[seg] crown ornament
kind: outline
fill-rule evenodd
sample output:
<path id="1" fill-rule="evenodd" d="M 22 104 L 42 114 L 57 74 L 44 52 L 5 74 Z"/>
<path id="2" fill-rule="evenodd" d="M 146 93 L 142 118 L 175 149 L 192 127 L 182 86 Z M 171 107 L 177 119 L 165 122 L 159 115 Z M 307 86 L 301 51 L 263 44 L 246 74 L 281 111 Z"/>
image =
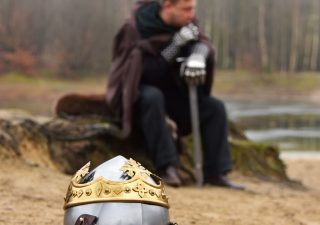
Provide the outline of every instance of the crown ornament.
<path id="1" fill-rule="evenodd" d="M 142 166 L 141 164 L 130 158 L 120 169 L 128 179 L 123 181 L 112 181 L 102 177 L 96 179 L 87 183 L 81 183 L 82 178 L 89 174 L 90 162 L 88 163 L 76 172 L 69 185 L 65 199 L 64 209 L 75 206 L 85 204 L 101 202 L 136 202 L 162 206 L 168 208 L 169 208 L 168 198 L 165 192 L 164 186 L 161 180 L 161 178 L 153 174 Z M 150 183 L 150 177 L 154 180 L 156 184 Z"/>

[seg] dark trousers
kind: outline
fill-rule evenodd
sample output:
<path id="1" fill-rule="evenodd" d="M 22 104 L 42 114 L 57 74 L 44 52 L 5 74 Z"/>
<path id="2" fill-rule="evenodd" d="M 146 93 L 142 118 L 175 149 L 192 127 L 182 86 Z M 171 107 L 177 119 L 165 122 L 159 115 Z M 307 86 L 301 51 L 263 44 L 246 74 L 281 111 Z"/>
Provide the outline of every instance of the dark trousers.
<path id="1" fill-rule="evenodd" d="M 166 114 L 177 123 L 180 136 L 186 135 L 192 132 L 191 124 L 190 107 L 188 93 L 188 89 L 178 90 L 161 90 L 154 86 L 148 85 L 141 85 L 139 98 L 136 104 L 136 108 L 138 113 L 138 118 L 148 153 L 157 169 L 160 169 L 170 164 L 178 165 L 178 155 L 176 147 L 165 121 Z M 213 97 L 204 95 L 198 90 L 199 113 L 201 137 L 203 146 L 204 172 L 204 177 L 207 178 L 220 174 L 226 173 L 232 169 L 232 165 L 227 137 L 227 122 L 226 111 L 223 103 L 219 100 Z"/>

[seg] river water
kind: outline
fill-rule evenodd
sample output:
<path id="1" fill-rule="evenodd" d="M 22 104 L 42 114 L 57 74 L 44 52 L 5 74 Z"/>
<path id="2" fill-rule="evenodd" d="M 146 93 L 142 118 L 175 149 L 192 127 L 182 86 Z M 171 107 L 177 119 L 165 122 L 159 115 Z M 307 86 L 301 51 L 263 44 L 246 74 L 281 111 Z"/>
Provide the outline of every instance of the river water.
<path id="1" fill-rule="evenodd" d="M 248 102 L 244 101 L 240 102 L 227 101 L 226 104 L 228 112 L 229 118 L 242 126 L 243 127 L 248 138 L 255 141 L 277 145 L 280 149 L 283 155 L 287 158 L 301 157 L 318 158 L 320 159 L 320 105 L 297 102 L 279 103 L 264 101 L 252 101 Z"/>

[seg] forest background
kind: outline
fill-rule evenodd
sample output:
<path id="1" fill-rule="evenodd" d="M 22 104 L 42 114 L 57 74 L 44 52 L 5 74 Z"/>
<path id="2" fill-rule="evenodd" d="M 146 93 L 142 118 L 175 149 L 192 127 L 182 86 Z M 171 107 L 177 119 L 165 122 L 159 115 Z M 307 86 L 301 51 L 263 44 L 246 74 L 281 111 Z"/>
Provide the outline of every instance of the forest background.
<path id="1" fill-rule="evenodd" d="M 13 70 L 40 77 L 39 71 L 48 72 L 57 76 L 72 76 L 76 74 L 106 74 L 110 65 L 113 39 L 116 32 L 129 14 L 135 0 L 22 0 L 0 0 L 0 75 Z M 314 0 L 223 0 L 199 0 L 197 9 L 203 30 L 213 41 L 217 50 L 217 64 L 220 69 L 252 70 L 265 73 L 279 72 L 292 73 L 304 71 L 320 71 L 320 0 Z"/>

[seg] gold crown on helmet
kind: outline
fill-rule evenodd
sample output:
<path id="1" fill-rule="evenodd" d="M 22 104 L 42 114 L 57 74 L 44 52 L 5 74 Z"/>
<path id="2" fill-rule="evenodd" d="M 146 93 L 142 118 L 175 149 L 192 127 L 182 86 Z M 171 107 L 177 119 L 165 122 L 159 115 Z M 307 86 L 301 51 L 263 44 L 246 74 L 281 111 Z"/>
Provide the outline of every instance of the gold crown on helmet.
<path id="1" fill-rule="evenodd" d="M 124 181 L 112 181 L 108 180 L 103 177 L 99 177 L 98 179 L 85 183 L 80 183 L 81 179 L 89 173 L 90 165 L 90 161 L 77 172 L 72 179 L 66 194 L 65 200 L 64 209 L 74 206 L 91 203 L 104 202 L 133 202 L 146 203 L 155 205 L 159 205 L 164 207 L 169 208 L 168 198 L 165 193 L 164 186 L 159 177 L 146 170 L 141 164 L 130 158 L 120 169 L 123 172 L 130 178 Z M 152 184 L 147 180 L 151 177 L 158 184 Z"/>

